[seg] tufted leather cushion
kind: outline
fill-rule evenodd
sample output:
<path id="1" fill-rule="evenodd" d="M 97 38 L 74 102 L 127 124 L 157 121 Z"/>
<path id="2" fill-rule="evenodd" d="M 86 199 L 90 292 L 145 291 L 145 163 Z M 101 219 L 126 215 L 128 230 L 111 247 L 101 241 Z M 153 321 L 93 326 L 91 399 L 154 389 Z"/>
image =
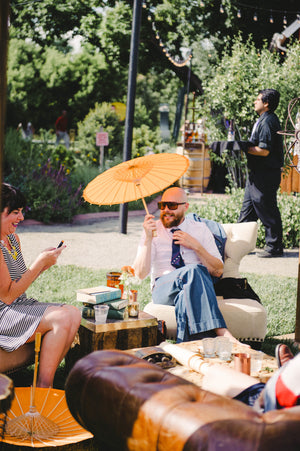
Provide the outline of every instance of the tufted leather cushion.
<path id="1" fill-rule="evenodd" d="M 124 450 L 137 451 L 197 451 L 205 450 L 240 451 L 267 451 L 300 450 L 300 406 L 282 411 L 274 411 L 260 415 L 251 408 L 239 402 L 203 390 L 191 383 L 173 375 L 152 364 L 118 351 L 96 351 L 77 362 L 71 371 L 66 383 L 66 396 L 69 408 L 72 414 L 81 425 L 93 433 L 101 449 L 120 451 Z"/>

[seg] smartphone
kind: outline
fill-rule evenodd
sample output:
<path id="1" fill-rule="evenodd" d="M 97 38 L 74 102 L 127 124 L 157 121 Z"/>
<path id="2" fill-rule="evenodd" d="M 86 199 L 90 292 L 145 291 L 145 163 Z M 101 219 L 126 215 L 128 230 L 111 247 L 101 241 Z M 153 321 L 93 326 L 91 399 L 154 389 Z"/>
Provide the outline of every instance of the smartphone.
<path id="1" fill-rule="evenodd" d="M 59 248 L 63 245 L 64 241 L 65 240 L 62 240 L 57 247 L 58 248 Z"/>

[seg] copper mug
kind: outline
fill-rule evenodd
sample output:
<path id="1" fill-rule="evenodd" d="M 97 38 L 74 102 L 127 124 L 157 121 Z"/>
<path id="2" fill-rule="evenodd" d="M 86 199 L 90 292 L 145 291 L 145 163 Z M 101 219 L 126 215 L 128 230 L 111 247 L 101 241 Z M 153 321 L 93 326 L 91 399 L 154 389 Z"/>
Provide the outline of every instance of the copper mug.
<path id="1" fill-rule="evenodd" d="M 237 353 L 235 354 L 234 355 L 234 366 L 235 370 L 246 374 L 250 375 L 251 361 L 251 355 L 247 353 Z"/>

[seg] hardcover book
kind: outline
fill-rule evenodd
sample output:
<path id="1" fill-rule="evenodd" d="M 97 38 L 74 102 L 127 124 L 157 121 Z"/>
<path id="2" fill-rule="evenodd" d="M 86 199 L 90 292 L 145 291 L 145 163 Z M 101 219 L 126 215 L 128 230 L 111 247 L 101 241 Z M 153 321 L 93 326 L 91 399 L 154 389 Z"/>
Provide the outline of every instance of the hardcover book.
<path id="1" fill-rule="evenodd" d="M 106 303 L 105 302 L 121 298 L 121 289 L 117 288 L 105 286 L 97 286 L 89 288 L 82 289 L 76 290 L 77 296 L 77 301 L 92 304 Z"/>
<path id="2" fill-rule="evenodd" d="M 110 308 L 108 312 L 108 314 L 107 318 L 110 319 L 124 319 L 125 317 L 126 314 L 127 316 L 126 308 L 125 308 L 118 310 L 117 310 Z"/>
<path id="3" fill-rule="evenodd" d="M 125 308 L 128 304 L 128 300 L 126 299 L 115 299 L 117 300 L 107 301 L 104 303 L 110 306 L 110 309 L 119 310 Z"/>

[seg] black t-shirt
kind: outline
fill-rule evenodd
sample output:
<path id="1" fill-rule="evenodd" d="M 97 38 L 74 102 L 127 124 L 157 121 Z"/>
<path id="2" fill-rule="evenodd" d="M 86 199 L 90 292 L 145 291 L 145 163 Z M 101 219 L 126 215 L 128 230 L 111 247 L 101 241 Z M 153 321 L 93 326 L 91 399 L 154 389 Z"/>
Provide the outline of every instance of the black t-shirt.
<path id="1" fill-rule="evenodd" d="M 264 157 L 248 154 L 247 153 L 248 165 L 251 170 L 267 168 L 281 168 L 284 162 L 283 145 L 282 136 L 276 132 L 281 130 L 281 126 L 278 118 L 275 112 L 267 111 L 261 115 L 252 133 L 250 140 L 254 146 L 257 146 L 263 149 L 267 149 L 269 152 L 268 156 Z"/>

